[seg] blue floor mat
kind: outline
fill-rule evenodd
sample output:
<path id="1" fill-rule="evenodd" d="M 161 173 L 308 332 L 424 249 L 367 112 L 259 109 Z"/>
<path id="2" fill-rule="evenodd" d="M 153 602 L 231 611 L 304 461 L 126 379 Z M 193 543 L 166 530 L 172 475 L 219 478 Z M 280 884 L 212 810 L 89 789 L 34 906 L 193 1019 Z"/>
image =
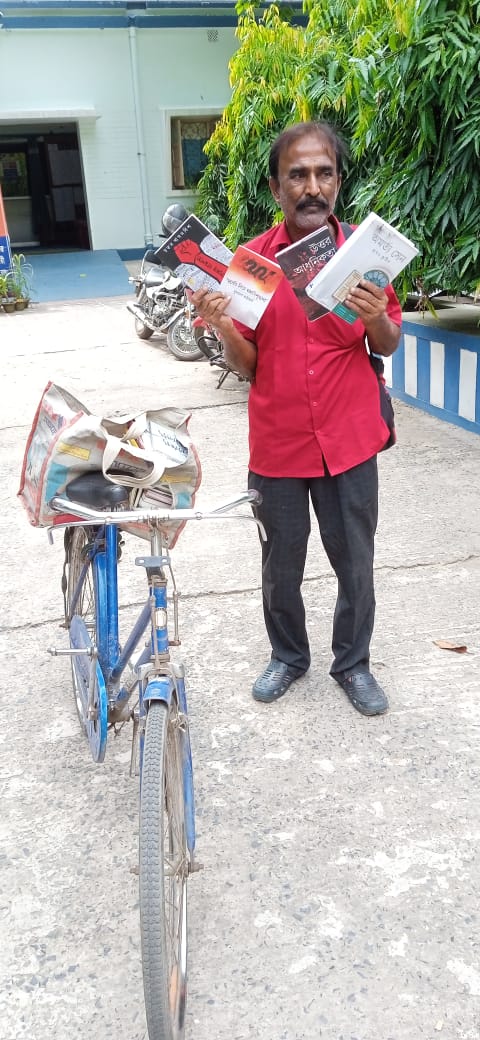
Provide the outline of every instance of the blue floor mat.
<path id="1" fill-rule="evenodd" d="M 116 250 L 98 250 L 93 251 L 37 253 L 26 253 L 26 258 L 33 267 L 33 275 L 31 282 L 32 300 L 36 302 L 46 302 L 81 299 L 91 299 L 132 294 L 132 288 L 128 280 L 128 271 Z"/>

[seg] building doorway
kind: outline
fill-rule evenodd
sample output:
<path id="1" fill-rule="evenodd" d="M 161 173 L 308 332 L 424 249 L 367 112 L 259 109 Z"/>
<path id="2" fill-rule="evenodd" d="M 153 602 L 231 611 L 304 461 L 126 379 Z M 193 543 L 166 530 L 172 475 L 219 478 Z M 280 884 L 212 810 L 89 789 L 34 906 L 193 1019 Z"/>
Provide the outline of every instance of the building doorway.
<path id="1" fill-rule="evenodd" d="M 75 124 L 42 126 L 5 126 L 0 124 L 0 178 L 11 245 L 14 249 L 37 248 L 43 251 L 61 249 L 90 249 L 86 202 L 77 128 Z"/>

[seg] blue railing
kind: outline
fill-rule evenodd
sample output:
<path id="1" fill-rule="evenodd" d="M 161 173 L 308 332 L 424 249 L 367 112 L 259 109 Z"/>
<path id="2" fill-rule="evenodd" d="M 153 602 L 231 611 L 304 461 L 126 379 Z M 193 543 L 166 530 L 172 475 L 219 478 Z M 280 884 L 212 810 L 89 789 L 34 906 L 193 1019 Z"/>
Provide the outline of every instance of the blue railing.
<path id="1" fill-rule="evenodd" d="M 401 344 L 391 359 L 385 359 L 385 377 L 393 396 L 442 419 L 476 433 L 480 434 L 480 336 L 448 331 L 435 326 L 403 320 Z"/>

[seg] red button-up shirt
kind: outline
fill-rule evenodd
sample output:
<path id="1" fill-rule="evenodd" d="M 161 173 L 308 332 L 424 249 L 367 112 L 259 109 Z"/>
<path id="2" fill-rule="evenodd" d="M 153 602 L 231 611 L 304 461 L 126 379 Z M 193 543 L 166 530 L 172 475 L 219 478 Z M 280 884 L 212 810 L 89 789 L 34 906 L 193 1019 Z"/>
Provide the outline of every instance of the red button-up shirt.
<path id="1" fill-rule="evenodd" d="M 235 322 L 243 335 L 257 345 L 257 366 L 249 397 L 249 425 L 250 469 L 263 476 L 280 477 L 312 477 L 325 475 L 324 460 L 332 476 L 343 472 L 368 459 L 382 449 L 390 433 L 380 413 L 377 377 L 369 361 L 365 345 L 365 327 L 359 319 L 350 325 L 339 317 L 329 314 L 310 322 L 285 277 L 281 282 L 255 330 Z M 255 251 L 272 259 L 280 249 L 292 243 L 284 222 L 248 243 Z M 395 324 L 401 325 L 401 308 L 392 286 L 387 286 L 388 315 Z M 345 235 L 336 220 L 338 248 L 345 242 Z"/>

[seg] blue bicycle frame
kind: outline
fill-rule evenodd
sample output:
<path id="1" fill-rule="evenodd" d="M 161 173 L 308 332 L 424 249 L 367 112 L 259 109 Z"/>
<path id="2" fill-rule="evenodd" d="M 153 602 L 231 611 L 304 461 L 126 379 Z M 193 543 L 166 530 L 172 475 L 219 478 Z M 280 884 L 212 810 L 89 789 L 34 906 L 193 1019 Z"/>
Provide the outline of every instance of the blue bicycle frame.
<path id="1" fill-rule="evenodd" d="M 87 721 L 87 735 L 94 760 L 101 763 L 105 754 L 109 718 L 120 717 L 134 689 L 138 686 L 138 712 L 140 775 L 142 771 L 143 738 L 146 715 L 151 701 L 161 701 L 169 705 L 174 694 L 183 723 L 181 733 L 183 781 L 187 846 L 192 858 L 195 847 L 195 825 L 192 760 L 188 727 L 188 714 L 183 666 L 173 665 L 170 659 L 167 620 L 167 581 L 163 573 L 164 568 L 171 569 L 169 556 L 162 552 L 161 535 L 155 530 L 152 535 L 152 555 L 137 558 L 135 562 L 147 570 L 149 590 L 148 598 L 124 643 L 120 645 L 118 615 L 118 538 L 117 525 L 108 523 L 95 530 L 95 536 L 86 548 L 86 557 L 70 601 L 70 634 L 72 651 L 79 656 L 72 659 L 84 691 L 91 688 L 94 674 L 94 703 L 95 725 L 88 720 L 88 704 L 84 704 Z M 75 612 L 90 564 L 92 568 L 95 597 L 95 638 L 93 642 L 85 622 Z M 140 641 L 149 628 L 151 638 L 134 665 L 135 681 L 121 684 L 122 677 Z"/>
<path id="2" fill-rule="evenodd" d="M 242 516 L 230 511 L 235 507 L 245 503 L 256 504 L 261 496 L 251 489 L 206 514 L 192 509 L 152 510 L 99 511 L 61 496 L 54 497 L 52 505 L 60 514 L 77 517 L 79 521 L 61 520 L 58 526 L 65 527 L 70 531 L 94 529 L 92 537 L 81 546 L 82 563 L 74 589 L 69 589 L 67 625 L 70 635 L 70 650 L 51 649 L 50 653 L 71 655 L 76 700 L 94 760 L 101 763 L 105 754 L 108 727 L 134 718 L 132 764 L 135 758 L 136 739 L 139 734 L 140 778 L 142 770 L 144 729 L 149 706 L 155 701 L 170 705 L 174 696 L 178 706 L 179 736 L 181 743 L 186 839 L 193 870 L 193 854 L 195 846 L 195 827 L 192 762 L 183 666 L 174 664 L 170 658 L 169 646 L 178 644 L 177 594 L 168 552 L 162 531 L 165 522 L 224 517 L 238 520 Z M 120 643 L 118 616 L 118 530 L 123 524 L 145 522 L 150 528 L 150 555 L 137 558 L 135 564 L 145 568 L 148 582 L 148 597 L 125 641 Z M 95 632 L 88 622 L 88 608 L 84 617 L 82 600 L 90 566 L 93 575 Z M 174 638 L 169 640 L 167 620 L 167 582 L 164 569 L 170 570 L 173 584 L 174 619 Z M 141 639 L 148 629 L 151 635 L 148 642 L 134 663 L 132 658 Z M 266 535 L 259 520 L 252 514 L 244 519 L 254 520 L 262 538 Z M 132 711 L 128 702 L 138 689 L 138 704 Z M 128 665 L 132 669 L 126 681 L 123 677 Z M 51 542 L 55 526 L 48 531 Z"/>

